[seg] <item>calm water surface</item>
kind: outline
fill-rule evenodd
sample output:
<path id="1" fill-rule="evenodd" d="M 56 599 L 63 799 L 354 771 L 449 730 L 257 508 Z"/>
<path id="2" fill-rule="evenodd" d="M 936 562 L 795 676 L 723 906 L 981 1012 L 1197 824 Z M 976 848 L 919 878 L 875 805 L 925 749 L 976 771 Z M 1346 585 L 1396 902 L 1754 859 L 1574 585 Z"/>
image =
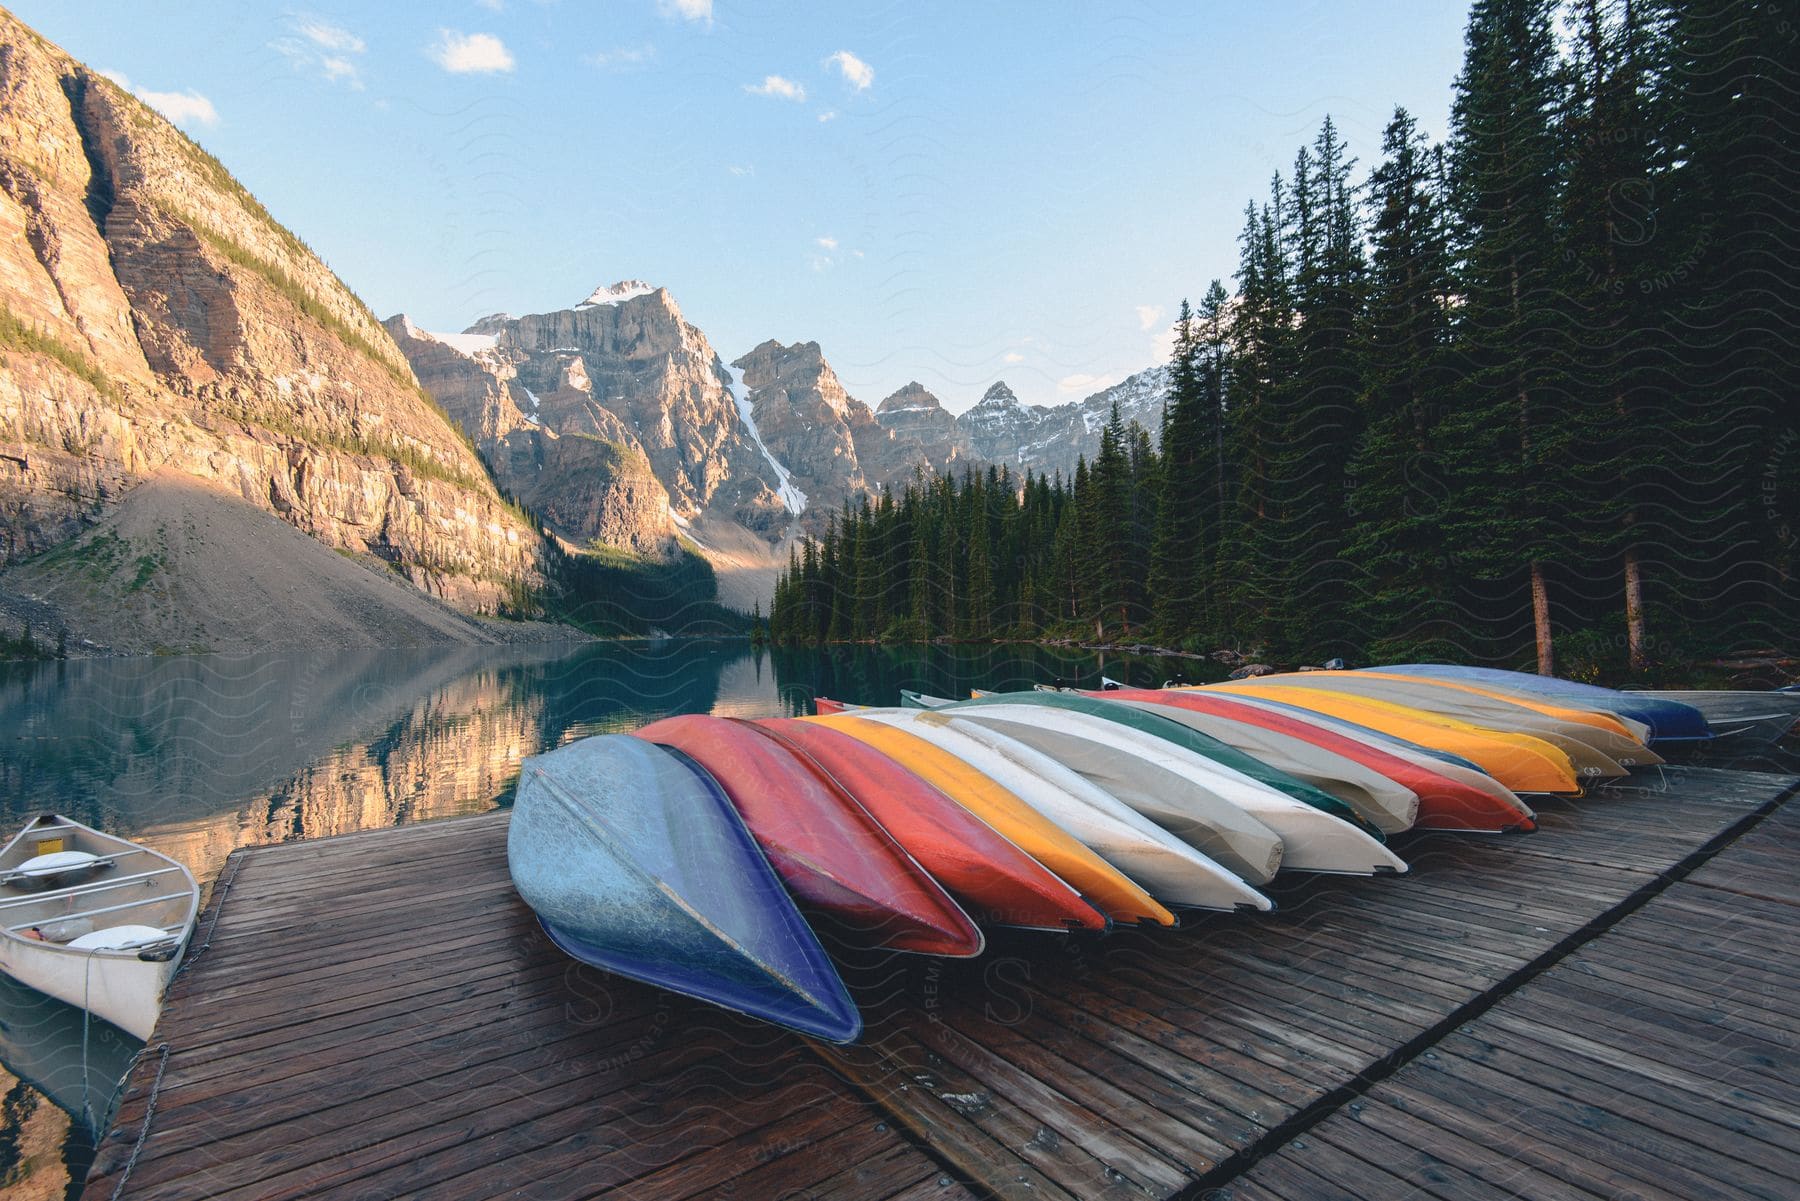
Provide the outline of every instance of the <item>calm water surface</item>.
<path id="1" fill-rule="evenodd" d="M 801 715 L 819 694 L 859 703 L 896 704 L 900 688 L 958 697 L 972 688 L 1022 688 L 1059 678 L 1098 687 L 1100 674 L 1146 686 L 1205 664 L 1022 646 L 789 649 L 754 650 L 741 640 L 206 656 L 0 665 L 0 838 L 9 838 L 31 815 L 52 810 L 155 847 L 187 864 L 204 886 L 215 878 L 232 849 L 488 811 L 509 803 L 523 757 L 593 734 L 626 731 L 669 714 Z M 142 1043 L 0 976 L 0 1193 L 19 1198 L 74 1196 L 92 1155 L 92 1128 L 103 1126 L 116 1087 Z"/>

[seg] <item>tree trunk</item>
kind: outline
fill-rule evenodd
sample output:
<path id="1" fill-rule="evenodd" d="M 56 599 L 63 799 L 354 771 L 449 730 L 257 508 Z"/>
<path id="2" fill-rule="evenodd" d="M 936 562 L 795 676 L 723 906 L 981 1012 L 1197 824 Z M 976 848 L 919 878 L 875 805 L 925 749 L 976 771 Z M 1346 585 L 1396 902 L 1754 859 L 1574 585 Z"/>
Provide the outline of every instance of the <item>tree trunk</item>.
<path id="1" fill-rule="evenodd" d="M 1624 554 L 1625 608 L 1629 664 L 1633 671 L 1644 671 L 1648 665 L 1645 643 L 1646 634 L 1643 604 L 1641 565 L 1637 549 L 1631 546 Z"/>
<path id="2" fill-rule="evenodd" d="M 1544 676 L 1554 676 L 1553 648 L 1546 581 L 1541 560 L 1533 559 L 1530 565 L 1531 592 L 1537 655 L 1537 673 Z"/>

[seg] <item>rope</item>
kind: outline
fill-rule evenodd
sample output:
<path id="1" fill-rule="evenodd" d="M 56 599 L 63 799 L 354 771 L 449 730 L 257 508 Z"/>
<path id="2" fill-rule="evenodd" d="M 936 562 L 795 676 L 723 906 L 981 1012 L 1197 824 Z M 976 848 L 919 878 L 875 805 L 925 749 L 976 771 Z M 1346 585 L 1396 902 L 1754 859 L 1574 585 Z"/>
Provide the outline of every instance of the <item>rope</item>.
<path id="1" fill-rule="evenodd" d="M 159 1064 L 146 1103 L 138 1137 L 121 1170 L 121 1174 L 111 1195 L 111 1201 L 117 1201 L 121 1196 L 147 1137 L 170 1052 L 169 1045 L 165 1042 L 159 1046 Z"/>
<path id="2" fill-rule="evenodd" d="M 216 885 L 211 907 L 212 911 L 204 937 L 198 946 L 191 946 L 174 974 L 180 975 L 189 969 L 200 957 L 209 946 L 221 916 L 225 902 L 244 860 L 244 856 L 233 855 L 229 870 L 224 879 Z"/>

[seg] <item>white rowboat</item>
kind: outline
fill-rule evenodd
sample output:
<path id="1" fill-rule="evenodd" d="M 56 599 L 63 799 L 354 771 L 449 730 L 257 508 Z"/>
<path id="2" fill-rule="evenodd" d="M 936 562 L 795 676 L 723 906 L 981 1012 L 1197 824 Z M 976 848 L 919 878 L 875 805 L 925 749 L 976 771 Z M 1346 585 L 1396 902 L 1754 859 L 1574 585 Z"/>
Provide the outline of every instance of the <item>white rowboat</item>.
<path id="1" fill-rule="evenodd" d="M 33 820 L 0 851 L 0 971 L 32 988 L 89 1012 L 141 1039 L 149 1038 L 160 1010 L 163 994 L 193 930 L 200 891 L 187 867 L 157 852 L 52 813 Z"/>

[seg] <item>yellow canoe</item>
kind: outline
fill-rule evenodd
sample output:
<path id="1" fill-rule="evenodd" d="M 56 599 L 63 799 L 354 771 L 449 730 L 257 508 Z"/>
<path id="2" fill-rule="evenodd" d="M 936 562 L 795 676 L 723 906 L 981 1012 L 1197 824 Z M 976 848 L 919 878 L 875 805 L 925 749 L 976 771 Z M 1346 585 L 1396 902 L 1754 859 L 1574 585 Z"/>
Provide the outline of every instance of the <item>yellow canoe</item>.
<path id="1" fill-rule="evenodd" d="M 1577 723 L 1626 736 L 1641 747 L 1647 743 L 1650 728 L 1644 723 L 1602 711 L 1559 705 L 1518 692 L 1509 692 L 1463 681 L 1393 672 L 1367 670 L 1356 673 L 1373 678 L 1431 685 L 1507 703 L 1525 708 L 1564 721 Z"/>
<path id="2" fill-rule="evenodd" d="M 846 713 L 802 718 L 841 731 L 877 749 L 940 790 L 1063 879 L 1115 922 L 1175 925 L 1175 916 L 1132 880 L 1007 789 L 970 768 L 965 762 L 904 730 Z"/>
<path id="3" fill-rule="evenodd" d="M 1391 702 L 1354 697 L 1325 689 L 1267 684 L 1213 684 L 1204 689 L 1277 701 L 1377 729 L 1420 745 L 1455 754 L 1472 761 L 1515 792 L 1578 794 L 1580 790 L 1573 764 L 1564 752 L 1539 738 L 1477 726 Z"/>

